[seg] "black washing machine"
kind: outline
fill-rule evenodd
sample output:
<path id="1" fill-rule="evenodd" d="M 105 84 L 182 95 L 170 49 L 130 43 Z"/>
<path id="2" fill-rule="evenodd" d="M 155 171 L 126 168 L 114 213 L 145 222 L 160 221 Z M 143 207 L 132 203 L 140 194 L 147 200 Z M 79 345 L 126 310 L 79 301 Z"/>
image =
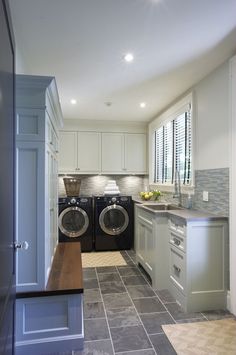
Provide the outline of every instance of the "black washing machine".
<path id="1" fill-rule="evenodd" d="M 115 250 L 130 249 L 133 245 L 134 232 L 133 231 L 133 202 L 131 196 L 97 196 L 94 200 L 94 218 L 95 216 L 94 226 L 95 250 Z"/>
<path id="2" fill-rule="evenodd" d="M 59 242 L 72 242 L 79 241 L 81 244 L 81 251 L 91 251 L 93 248 L 93 203 L 92 197 L 67 197 L 65 198 L 59 198 L 59 215 L 58 219 L 59 233 Z"/>

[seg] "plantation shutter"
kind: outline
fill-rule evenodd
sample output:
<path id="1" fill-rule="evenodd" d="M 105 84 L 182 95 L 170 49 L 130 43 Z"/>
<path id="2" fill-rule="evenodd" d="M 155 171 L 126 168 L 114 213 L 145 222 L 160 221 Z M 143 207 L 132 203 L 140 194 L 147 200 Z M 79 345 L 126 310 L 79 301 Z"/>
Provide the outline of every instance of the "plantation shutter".
<path id="1" fill-rule="evenodd" d="M 164 128 L 162 125 L 155 133 L 155 165 L 154 178 L 155 182 L 163 183 L 163 179 L 164 163 L 164 140 L 163 142 L 164 134 Z"/>
<path id="2" fill-rule="evenodd" d="M 154 148 L 155 150 L 154 155 L 155 159 L 154 168 L 154 182 L 164 184 L 173 184 L 176 177 L 176 172 L 178 171 L 180 175 L 180 179 L 181 183 L 187 185 L 191 183 L 192 175 L 192 151 L 191 118 L 191 105 L 189 104 L 182 107 L 182 108 L 175 117 L 155 131 L 155 143 Z"/>

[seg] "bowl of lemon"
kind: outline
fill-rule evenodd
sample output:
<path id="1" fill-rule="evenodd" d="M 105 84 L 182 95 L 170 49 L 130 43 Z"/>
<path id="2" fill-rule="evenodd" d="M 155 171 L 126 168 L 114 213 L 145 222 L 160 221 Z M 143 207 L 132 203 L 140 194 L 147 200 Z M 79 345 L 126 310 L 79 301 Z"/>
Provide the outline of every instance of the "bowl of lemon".
<path id="1" fill-rule="evenodd" d="M 140 192 L 140 196 L 142 200 L 146 200 L 146 201 L 150 200 L 153 196 L 153 194 L 150 190 L 150 192 L 144 191 L 146 192 Z"/>
<path id="2" fill-rule="evenodd" d="M 162 193 L 158 190 L 152 190 L 154 191 L 150 191 L 140 192 L 140 195 L 141 199 L 147 201 L 151 199 L 157 201 L 159 198 L 161 194 Z"/>

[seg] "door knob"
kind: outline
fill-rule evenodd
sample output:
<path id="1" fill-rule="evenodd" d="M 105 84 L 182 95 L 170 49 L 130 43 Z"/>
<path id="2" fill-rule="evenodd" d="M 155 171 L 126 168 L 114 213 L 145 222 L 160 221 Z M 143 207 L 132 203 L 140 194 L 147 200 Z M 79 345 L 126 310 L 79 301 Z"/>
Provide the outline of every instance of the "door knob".
<path id="1" fill-rule="evenodd" d="M 26 250 L 29 248 L 29 243 L 26 241 L 20 242 L 16 242 L 15 240 L 14 244 L 14 248 L 15 250 L 19 249 Z"/>

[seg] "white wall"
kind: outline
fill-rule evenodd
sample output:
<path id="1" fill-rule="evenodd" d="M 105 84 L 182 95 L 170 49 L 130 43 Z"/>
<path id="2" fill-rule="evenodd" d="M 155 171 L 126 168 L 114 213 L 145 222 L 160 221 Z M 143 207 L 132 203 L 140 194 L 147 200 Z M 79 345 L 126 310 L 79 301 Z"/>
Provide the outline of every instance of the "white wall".
<path id="1" fill-rule="evenodd" d="M 230 139 L 229 125 L 229 62 L 227 61 L 195 86 L 193 89 L 194 99 L 195 127 L 195 153 L 194 166 L 196 170 L 203 169 L 222 168 L 229 167 L 229 137 Z"/>
<path id="2" fill-rule="evenodd" d="M 134 122 L 114 121 L 86 120 L 79 120 L 65 119 L 64 122 L 64 126 L 61 130 L 76 131 L 76 130 L 83 131 L 89 131 L 112 132 L 120 132 L 141 133 L 146 133 L 147 131 L 147 124 L 143 122 Z"/>

